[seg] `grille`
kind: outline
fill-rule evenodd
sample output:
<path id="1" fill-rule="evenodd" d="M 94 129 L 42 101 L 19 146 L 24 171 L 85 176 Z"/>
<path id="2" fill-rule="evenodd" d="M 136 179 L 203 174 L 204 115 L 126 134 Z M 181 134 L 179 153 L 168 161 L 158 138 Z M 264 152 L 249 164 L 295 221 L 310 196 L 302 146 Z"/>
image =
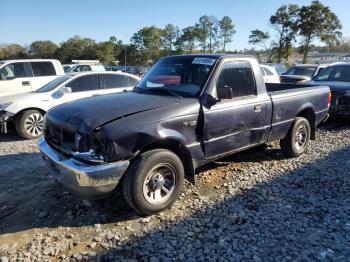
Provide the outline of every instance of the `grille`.
<path id="1" fill-rule="evenodd" d="M 47 141 L 51 144 L 65 152 L 69 153 L 74 150 L 75 144 L 75 133 L 62 129 L 62 128 L 47 118 L 46 121 L 44 135 Z"/>

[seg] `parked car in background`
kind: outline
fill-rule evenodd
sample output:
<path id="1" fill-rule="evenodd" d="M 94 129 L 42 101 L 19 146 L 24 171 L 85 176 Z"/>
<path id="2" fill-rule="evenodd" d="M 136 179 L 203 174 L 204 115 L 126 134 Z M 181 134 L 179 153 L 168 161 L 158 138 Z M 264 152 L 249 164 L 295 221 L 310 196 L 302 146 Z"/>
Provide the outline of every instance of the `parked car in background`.
<path id="1" fill-rule="evenodd" d="M 286 72 L 281 75 L 281 83 L 289 83 L 291 84 L 302 83 L 306 81 L 310 80 L 324 69 L 328 65 L 319 65 L 305 64 L 301 64 L 289 68 Z"/>
<path id="2" fill-rule="evenodd" d="M 260 65 L 265 83 L 280 83 L 280 77 L 277 72 L 275 68 L 267 65 Z"/>
<path id="3" fill-rule="evenodd" d="M 61 64 L 58 60 L 48 59 L 23 59 L 19 60 L 10 60 L 0 61 L 0 97 L 11 94 L 20 93 L 30 92 L 34 91 L 38 89 L 49 82 L 62 75 L 64 75 L 64 71 Z"/>
<path id="4" fill-rule="evenodd" d="M 68 72 L 69 70 L 70 69 L 75 66 L 77 65 L 75 64 L 63 64 L 62 67 L 63 65 L 64 72 Z"/>
<path id="5" fill-rule="evenodd" d="M 286 67 L 282 64 L 266 63 L 264 64 L 272 67 L 275 68 L 278 74 L 278 75 L 282 75 L 285 71 L 286 73 Z"/>
<path id="6" fill-rule="evenodd" d="M 171 206 L 181 192 L 185 177 L 192 181 L 197 168 L 217 159 L 267 142 L 279 140 L 283 151 L 288 157 L 300 156 L 308 147 L 310 139 L 315 139 L 315 129 L 327 116 L 330 92 L 328 87 L 308 87 L 291 89 L 279 84 L 265 84 L 257 60 L 251 57 L 228 55 L 182 55 L 163 58 L 144 76 L 132 92 L 122 93 L 83 99 L 55 107 L 46 114 L 44 128 L 44 137 L 39 139 L 39 146 L 51 174 L 69 190 L 85 198 L 103 197 L 113 192 L 120 182 L 127 202 L 138 212 L 145 215 L 159 212 Z"/>
<path id="7" fill-rule="evenodd" d="M 129 70 L 127 70 L 128 73 L 138 76 L 142 77 L 148 70 L 148 68 L 144 67 L 135 67 Z"/>
<path id="8" fill-rule="evenodd" d="M 320 85 L 329 86 L 332 94 L 332 98 L 330 107 L 330 111 L 329 111 L 331 115 L 337 115 L 346 116 L 350 117 L 350 63 L 337 63 L 327 67 L 315 77 L 312 81 L 306 82 L 303 84 L 312 85 Z"/>
<path id="9" fill-rule="evenodd" d="M 66 73 L 70 73 L 85 72 L 93 71 L 94 72 L 102 72 L 106 71 L 103 65 L 99 64 L 100 65 L 90 64 L 77 64 L 79 65 L 75 65 L 67 70 Z"/>
<path id="10" fill-rule="evenodd" d="M 68 74 L 57 78 L 34 92 L 0 97 L 0 120 L 1 128 L 3 133 L 7 132 L 7 122 L 10 121 L 15 124 L 15 129 L 21 137 L 30 139 L 38 137 L 42 134 L 43 116 L 49 109 L 60 104 L 87 97 L 131 90 L 138 82 L 141 79 L 132 75 L 123 73 L 105 72 L 95 73 L 97 72 L 86 72 L 78 74 Z M 93 109 L 95 105 L 91 105 Z"/>

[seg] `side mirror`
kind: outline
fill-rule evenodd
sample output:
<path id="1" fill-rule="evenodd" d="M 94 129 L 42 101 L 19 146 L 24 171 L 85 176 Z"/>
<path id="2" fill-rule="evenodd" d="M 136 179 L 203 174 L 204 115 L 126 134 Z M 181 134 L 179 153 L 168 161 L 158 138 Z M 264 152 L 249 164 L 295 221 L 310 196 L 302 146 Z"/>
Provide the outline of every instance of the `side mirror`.
<path id="1" fill-rule="evenodd" d="M 233 97 L 233 93 L 232 88 L 226 85 L 225 86 L 217 88 L 217 93 L 218 97 L 220 100 L 227 99 L 232 99 Z"/>
<path id="2" fill-rule="evenodd" d="M 60 89 L 61 93 L 65 94 L 70 93 L 72 93 L 72 91 L 71 87 L 63 86 L 65 87 L 63 87 Z"/>

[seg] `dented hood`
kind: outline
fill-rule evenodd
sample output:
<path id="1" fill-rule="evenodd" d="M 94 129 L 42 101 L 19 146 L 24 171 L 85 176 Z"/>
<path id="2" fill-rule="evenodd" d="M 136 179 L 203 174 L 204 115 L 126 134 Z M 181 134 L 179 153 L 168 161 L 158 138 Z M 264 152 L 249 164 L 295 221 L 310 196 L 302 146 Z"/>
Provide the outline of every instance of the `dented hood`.
<path id="1" fill-rule="evenodd" d="M 72 131 L 78 131 L 86 134 L 92 132 L 95 128 L 115 120 L 142 112 L 158 108 L 167 106 L 174 103 L 178 103 L 178 101 L 170 97 L 157 95 L 144 94 L 133 92 L 126 92 L 124 93 L 119 93 L 92 97 L 71 102 L 58 106 L 52 109 L 47 113 L 46 118 L 57 125 L 64 129 Z"/>

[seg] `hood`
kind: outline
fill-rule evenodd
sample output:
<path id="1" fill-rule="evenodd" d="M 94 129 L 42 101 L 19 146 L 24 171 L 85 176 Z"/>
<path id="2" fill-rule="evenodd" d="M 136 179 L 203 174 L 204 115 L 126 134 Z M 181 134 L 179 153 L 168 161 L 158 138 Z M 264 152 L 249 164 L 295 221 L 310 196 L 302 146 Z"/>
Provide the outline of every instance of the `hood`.
<path id="1" fill-rule="evenodd" d="M 337 93 L 345 93 L 346 91 L 350 91 L 350 82 L 338 81 L 309 81 L 303 84 L 305 84 L 316 85 L 329 86 L 331 91 Z"/>
<path id="2" fill-rule="evenodd" d="M 0 99 L 0 104 L 5 103 L 11 102 L 15 102 L 23 100 L 29 100 L 35 97 L 36 98 L 39 96 L 45 94 L 43 93 L 36 93 L 31 92 L 27 93 L 23 93 L 1 96 Z"/>
<path id="3" fill-rule="evenodd" d="M 175 103 L 178 103 L 178 101 L 170 97 L 138 93 L 134 92 L 126 92 L 124 93 L 118 93 L 100 96 L 96 96 L 67 103 L 56 107 L 50 110 L 47 114 L 47 119 L 59 125 L 63 128 L 74 132 L 78 130 L 83 133 L 88 134 L 96 128 L 100 126 L 123 117 L 136 114 L 142 112 L 168 106 Z"/>

